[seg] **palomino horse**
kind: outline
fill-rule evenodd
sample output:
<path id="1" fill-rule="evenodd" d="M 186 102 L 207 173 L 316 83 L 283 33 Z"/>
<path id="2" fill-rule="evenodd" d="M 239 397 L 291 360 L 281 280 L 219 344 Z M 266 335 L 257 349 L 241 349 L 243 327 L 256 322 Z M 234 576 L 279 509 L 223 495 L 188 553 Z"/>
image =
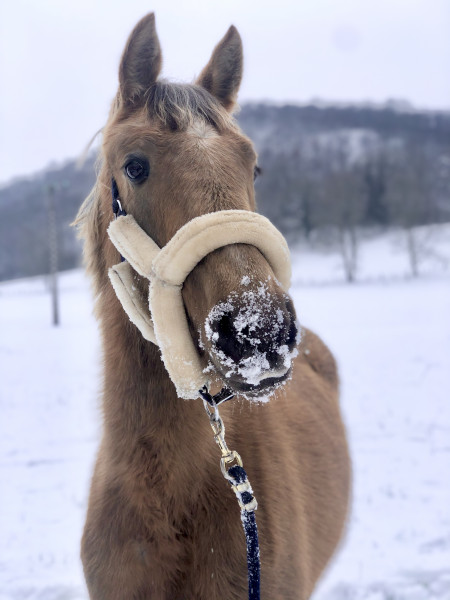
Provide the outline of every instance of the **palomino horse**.
<path id="1" fill-rule="evenodd" d="M 93 479 L 82 545 L 82 560 L 91 600 L 204 600 L 245 598 L 247 582 L 245 547 L 237 504 L 218 467 L 218 455 L 201 400 L 181 400 L 161 360 L 159 348 L 144 338 L 125 313 L 108 278 L 108 269 L 121 260 L 107 233 L 111 220 L 111 181 L 123 207 L 161 248 L 187 223 L 200 215 L 230 210 L 255 211 L 253 179 L 257 171 L 255 150 L 231 116 L 242 75 L 242 47 L 238 31 L 231 26 L 194 85 L 173 84 L 159 79 L 161 53 L 153 13 L 139 21 L 126 44 L 119 70 L 119 89 L 103 132 L 102 162 L 96 186 L 79 211 L 77 222 L 85 241 L 85 257 L 94 286 L 104 352 L 103 412 L 104 430 Z M 237 395 L 220 410 L 227 427 L 227 443 L 240 452 L 260 506 L 257 513 L 261 551 L 261 591 L 266 600 L 307 599 L 340 540 L 347 513 L 350 473 L 346 440 L 338 403 L 338 380 L 335 362 L 329 350 L 316 335 L 304 329 L 293 365 L 297 334 L 294 308 L 262 253 L 253 244 L 235 243 L 216 249 L 203 258 L 185 279 L 182 294 L 189 333 L 205 368 Z M 133 271 L 133 288 L 146 295 L 149 281 Z M 251 398 L 273 394 L 269 403 L 254 402 Z M 238 368 L 247 359 L 254 369 Z"/>

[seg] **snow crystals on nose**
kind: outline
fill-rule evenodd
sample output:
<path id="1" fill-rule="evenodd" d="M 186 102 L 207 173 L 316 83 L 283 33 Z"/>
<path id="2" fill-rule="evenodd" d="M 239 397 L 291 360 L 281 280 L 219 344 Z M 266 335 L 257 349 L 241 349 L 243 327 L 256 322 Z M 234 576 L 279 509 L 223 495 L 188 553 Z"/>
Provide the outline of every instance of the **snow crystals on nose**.
<path id="1" fill-rule="evenodd" d="M 233 375 L 238 375 L 248 384 L 258 386 L 261 381 L 270 377 L 280 377 L 290 368 L 292 360 L 298 353 L 296 349 L 291 352 L 286 344 L 279 345 L 280 331 L 285 325 L 285 317 L 283 311 L 275 305 L 275 300 L 269 290 L 266 282 L 260 282 L 255 290 L 245 290 L 239 293 L 234 292 L 229 295 L 225 302 L 218 303 L 210 311 L 205 321 L 205 333 L 212 346 L 212 353 L 221 364 L 228 369 L 225 374 L 228 379 Z M 216 346 L 220 336 L 213 326 L 225 316 L 234 315 L 232 323 L 232 333 L 238 342 L 254 348 L 252 354 L 236 362 Z M 267 347 L 267 340 L 271 342 L 270 351 L 275 352 L 283 358 L 283 372 L 277 373 L 270 373 L 271 366 L 266 353 L 258 349 L 264 341 Z M 248 286 L 251 280 L 248 276 L 244 276 L 241 281 L 242 286 Z"/>

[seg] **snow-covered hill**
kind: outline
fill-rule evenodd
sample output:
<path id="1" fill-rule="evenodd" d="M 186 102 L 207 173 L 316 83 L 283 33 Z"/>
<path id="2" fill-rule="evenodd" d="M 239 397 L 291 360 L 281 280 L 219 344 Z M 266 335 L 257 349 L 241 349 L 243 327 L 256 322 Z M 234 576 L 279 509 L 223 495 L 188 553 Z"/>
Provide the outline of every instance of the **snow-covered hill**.
<path id="1" fill-rule="evenodd" d="M 314 596 L 314 600 L 450 600 L 450 278 L 443 259 L 426 263 L 422 279 L 407 279 L 408 265 L 394 239 L 384 237 L 365 241 L 361 249 L 360 278 L 365 283 L 343 284 L 338 255 L 313 253 L 302 248 L 295 249 L 293 294 L 300 321 L 316 330 L 330 346 L 338 359 L 342 380 L 342 406 L 348 429 L 354 468 L 354 502 L 346 540 Z M 100 435 L 99 393 L 101 366 L 98 336 L 88 284 L 80 270 L 61 276 L 61 328 L 50 327 L 50 299 L 43 279 L 18 281 L 0 285 L 0 558 L 0 600 L 87 600 L 79 558 L 79 541 L 84 519 L 90 475 Z M 449 238 L 441 233 L 439 256 L 450 259 Z"/>

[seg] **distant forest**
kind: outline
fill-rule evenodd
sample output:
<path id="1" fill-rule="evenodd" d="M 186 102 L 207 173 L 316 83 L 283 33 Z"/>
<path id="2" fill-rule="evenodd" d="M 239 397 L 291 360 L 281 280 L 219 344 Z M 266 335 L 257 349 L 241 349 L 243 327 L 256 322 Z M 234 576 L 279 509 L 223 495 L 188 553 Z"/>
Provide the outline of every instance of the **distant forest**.
<path id="1" fill-rule="evenodd" d="M 247 104 L 242 107 L 238 120 L 243 130 L 254 142 L 259 155 L 261 174 L 256 183 L 256 194 L 259 211 L 266 215 L 286 236 L 291 243 L 301 240 L 308 241 L 313 236 L 338 244 L 347 255 L 348 279 L 352 278 L 352 263 L 355 259 L 358 231 L 366 227 L 403 227 L 407 233 L 417 225 L 450 222 L 450 113 L 409 111 L 403 112 L 395 107 L 374 108 L 325 106 L 277 106 L 265 104 Z M 0 280 L 43 274 L 49 270 L 48 219 L 49 200 L 54 199 L 57 226 L 60 270 L 69 269 L 81 264 L 81 246 L 69 224 L 95 181 L 94 157 L 90 156 L 81 168 L 77 168 L 76 161 L 70 161 L 61 166 L 48 169 L 30 178 L 17 180 L 0 189 Z"/>

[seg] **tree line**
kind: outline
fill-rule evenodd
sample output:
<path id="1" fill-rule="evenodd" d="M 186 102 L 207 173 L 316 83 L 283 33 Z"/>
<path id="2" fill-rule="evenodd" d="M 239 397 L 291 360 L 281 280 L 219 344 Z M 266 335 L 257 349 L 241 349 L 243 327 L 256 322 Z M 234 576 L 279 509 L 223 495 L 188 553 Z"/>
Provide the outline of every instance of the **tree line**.
<path id="1" fill-rule="evenodd" d="M 339 248 L 342 253 L 348 281 L 355 277 L 359 233 L 363 227 L 403 227 L 408 240 L 412 270 L 416 269 L 414 254 L 419 251 L 414 235 L 414 226 L 450 221 L 450 113 L 400 112 L 391 107 L 379 108 L 355 107 L 277 106 L 255 104 L 244 106 L 238 116 L 242 128 L 255 143 L 262 173 L 256 183 L 256 194 L 259 210 L 274 222 L 290 241 L 320 239 Z M 73 268 L 81 264 L 81 245 L 69 225 L 95 180 L 95 157 L 90 156 L 80 170 L 74 161 L 50 168 L 30 178 L 18 180 L 0 189 L 0 280 L 46 273 L 49 269 L 48 224 L 49 193 L 54 195 L 60 270 Z"/>
<path id="2" fill-rule="evenodd" d="M 259 207 L 285 234 L 292 243 L 302 238 L 308 242 L 313 234 L 340 249 L 348 282 L 352 281 L 356 274 L 359 232 L 366 227 L 401 227 L 405 232 L 412 274 L 417 276 L 420 247 L 413 229 L 420 225 L 450 221 L 450 136 L 442 136 L 441 126 L 437 131 L 435 120 L 430 120 L 428 130 L 418 115 L 416 123 L 409 114 L 402 130 L 392 114 L 388 114 L 389 128 L 376 112 L 376 119 L 368 119 L 362 129 L 360 121 L 357 127 L 342 126 L 321 130 L 317 125 L 298 132 L 296 144 L 284 151 L 276 135 L 273 146 L 266 142 L 260 154 L 260 162 L 264 177 L 257 189 Z"/>

